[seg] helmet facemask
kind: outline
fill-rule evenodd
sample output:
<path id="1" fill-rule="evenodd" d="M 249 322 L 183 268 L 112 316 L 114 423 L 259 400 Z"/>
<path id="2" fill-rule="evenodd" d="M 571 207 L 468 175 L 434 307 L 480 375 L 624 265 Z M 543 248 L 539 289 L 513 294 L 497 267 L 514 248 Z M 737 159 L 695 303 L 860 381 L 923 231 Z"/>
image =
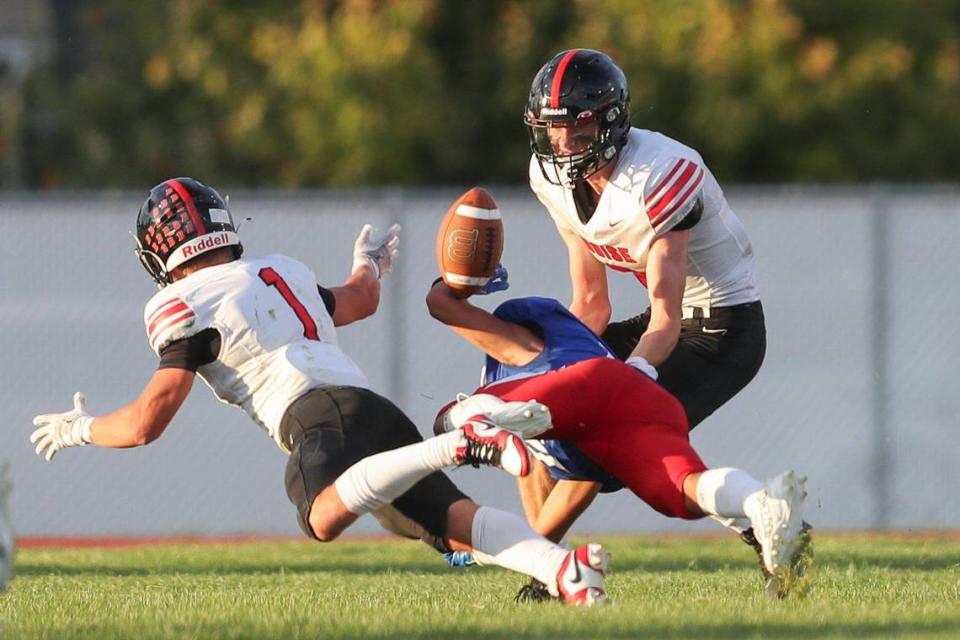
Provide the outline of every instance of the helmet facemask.
<path id="1" fill-rule="evenodd" d="M 531 150 L 537 159 L 545 179 L 550 183 L 572 188 L 576 183 L 587 179 L 603 169 L 612 162 L 625 142 L 625 128 L 626 118 L 620 106 L 614 105 L 604 111 L 599 118 L 591 111 L 581 112 L 575 120 L 540 120 L 528 113 L 525 119 L 530 139 Z M 619 141 L 614 132 L 619 132 L 623 140 Z M 546 165 L 552 166 L 552 171 L 548 171 Z"/>
<path id="2" fill-rule="evenodd" d="M 172 278 L 170 274 L 166 269 L 162 260 L 157 254 L 143 247 L 138 237 L 134 237 L 137 246 L 134 251 L 141 264 L 154 280 L 160 289 L 167 285 L 172 283 Z"/>

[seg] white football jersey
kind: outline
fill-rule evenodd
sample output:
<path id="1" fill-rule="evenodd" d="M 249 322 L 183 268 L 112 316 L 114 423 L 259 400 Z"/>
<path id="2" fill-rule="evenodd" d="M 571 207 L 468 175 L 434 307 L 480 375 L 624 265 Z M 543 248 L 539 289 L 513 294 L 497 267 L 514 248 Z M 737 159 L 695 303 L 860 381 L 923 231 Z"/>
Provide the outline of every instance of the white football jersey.
<path id="1" fill-rule="evenodd" d="M 559 229 L 569 229 L 578 235 L 596 258 L 614 270 L 633 272 L 645 286 L 645 270 L 649 248 L 654 239 L 670 231 L 693 207 L 698 196 L 702 198 L 703 208 L 701 220 L 690 230 L 686 282 L 682 305 L 686 307 L 725 307 L 758 300 L 759 296 L 754 280 L 753 251 L 743 226 L 728 205 L 719 185 L 696 151 L 660 133 L 632 128 L 609 182 L 600 197 L 595 213 L 586 224 L 580 222 L 572 190 L 547 182 L 536 159 L 532 156 L 529 170 L 531 188 L 547 209 Z"/>
<path id="2" fill-rule="evenodd" d="M 338 347 L 333 321 L 319 293 L 315 275 L 302 263 L 280 254 L 262 258 L 243 259 L 201 269 L 159 291 L 146 305 L 144 316 L 150 346 L 157 354 L 171 342 L 189 337 L 209 328 L 217 329 L 221 337 L 221 348 L 216 361 L 200 367 L 197 373 L 221 401 L 241 408 L 283 448 L 279 433 L 280 421 L 289 405 L 311 388 L 329 385 L 344 385 L 369 388 L 364 372 Z"/>

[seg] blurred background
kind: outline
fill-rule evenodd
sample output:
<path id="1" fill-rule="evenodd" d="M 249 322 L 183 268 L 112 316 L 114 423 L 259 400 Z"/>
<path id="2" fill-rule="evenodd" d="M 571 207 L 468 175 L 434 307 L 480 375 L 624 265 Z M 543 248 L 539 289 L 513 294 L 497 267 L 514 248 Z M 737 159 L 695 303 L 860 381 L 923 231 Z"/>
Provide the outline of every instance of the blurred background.
<path id="1" fill-rule="evenodd" d="M 792 465 L 810 476 L 810 522 L 825 528 L 960 529 L 960 392 L 955 365 L 960 359 L 957 249 L 960 239 L 960 0 L 715 0 L 257 1 L 0 0 L 0 404 L 5 410 L 0 455 L 12 463 L 14 527 L 21 535 L 296 533 L 294 513 L 283 492 L 283 455 L 240 411 L 216 403 L 200 383 L 167 433 L 151 447 L 132 451 L 69 450 L 48 465 L 35 456 L 27 439 L 33 414 L 67 410 L 72 392 L 83 389 L 94 412 L 105 412 L 134 398 L 155 367 L 142 327 L 142 307 L 154 289 L 134 258 L 129 233 L 147 188 L 168 177 L 190 175 L 227 192 L 249 254 L 284 252 L 309 263 L 323 284 L 336 285 L 348 274 L 353 238 L 364 222 L 404 224 L 400 266 L 386 279 L 380 314 L 341 333 L 343 345 L 381 390 L 427 430 L 437 409 L 457 392 L 473 390 L 481 358 L 427 315 L 422 297 L 435 274 L 433 243 L 438 221 L 451 202 L 470 185 L 490 188 L 504 213 L 513 294 L 570 297 L 564 246 L 525 183 L 529 151 L 521 116 L 532 76 L 555 52 L 575 46 L 602 49 L 620 64 L 631 83 L 634 126 L 663 132 L 697 149 L 720 181 L 753 241 L 768 327 L 767 361 L 752 384 L 692 433 L 707 464 L 742 466 L 764 477 Z M 632 496 L 620 494 L 600 498 L 578 525 L 580 531 L 691 531 L 711 526 L 664 520 Z M 511 481 L 494 473 L 460 469 L 454 478 L 481 502 L 519 509 Z M 615 319 L 644 310 L 645 294 L 632 278 L 611 275 Z M 364 521 L 358 532 L 376 532 L 376 523 Z"/>

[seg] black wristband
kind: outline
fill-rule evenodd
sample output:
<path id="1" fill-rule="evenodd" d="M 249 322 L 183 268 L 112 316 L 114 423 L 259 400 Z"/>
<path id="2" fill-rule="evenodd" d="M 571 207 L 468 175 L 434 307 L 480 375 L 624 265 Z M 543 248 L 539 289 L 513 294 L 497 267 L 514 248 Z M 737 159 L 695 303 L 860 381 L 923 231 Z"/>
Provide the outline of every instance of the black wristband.
<path id="1" fill-rule="evenodd" d="M 439 283 L 443 281 L 443 277 L 441 276 L 437 278 L 431 283 L 430 288 L 431 289 L 437 285 Z"/>

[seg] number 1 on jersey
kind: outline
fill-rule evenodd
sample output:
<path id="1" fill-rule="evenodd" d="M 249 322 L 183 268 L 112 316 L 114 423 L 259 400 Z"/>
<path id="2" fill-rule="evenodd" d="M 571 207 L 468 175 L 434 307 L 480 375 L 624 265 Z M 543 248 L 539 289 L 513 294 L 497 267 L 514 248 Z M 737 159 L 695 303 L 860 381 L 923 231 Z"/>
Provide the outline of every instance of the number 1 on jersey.
<path id="1" fill-rule="evenodd" d="M 305 307 L 293 293 L 283 278 L 272 267 L 264 267 L 258 272 L 258 276 L 266 284 L 275 288 L 294 311 L 304 327 L 304 336 L 311 340 L 319 340 L 317 327 L 313 319 Z"/>

